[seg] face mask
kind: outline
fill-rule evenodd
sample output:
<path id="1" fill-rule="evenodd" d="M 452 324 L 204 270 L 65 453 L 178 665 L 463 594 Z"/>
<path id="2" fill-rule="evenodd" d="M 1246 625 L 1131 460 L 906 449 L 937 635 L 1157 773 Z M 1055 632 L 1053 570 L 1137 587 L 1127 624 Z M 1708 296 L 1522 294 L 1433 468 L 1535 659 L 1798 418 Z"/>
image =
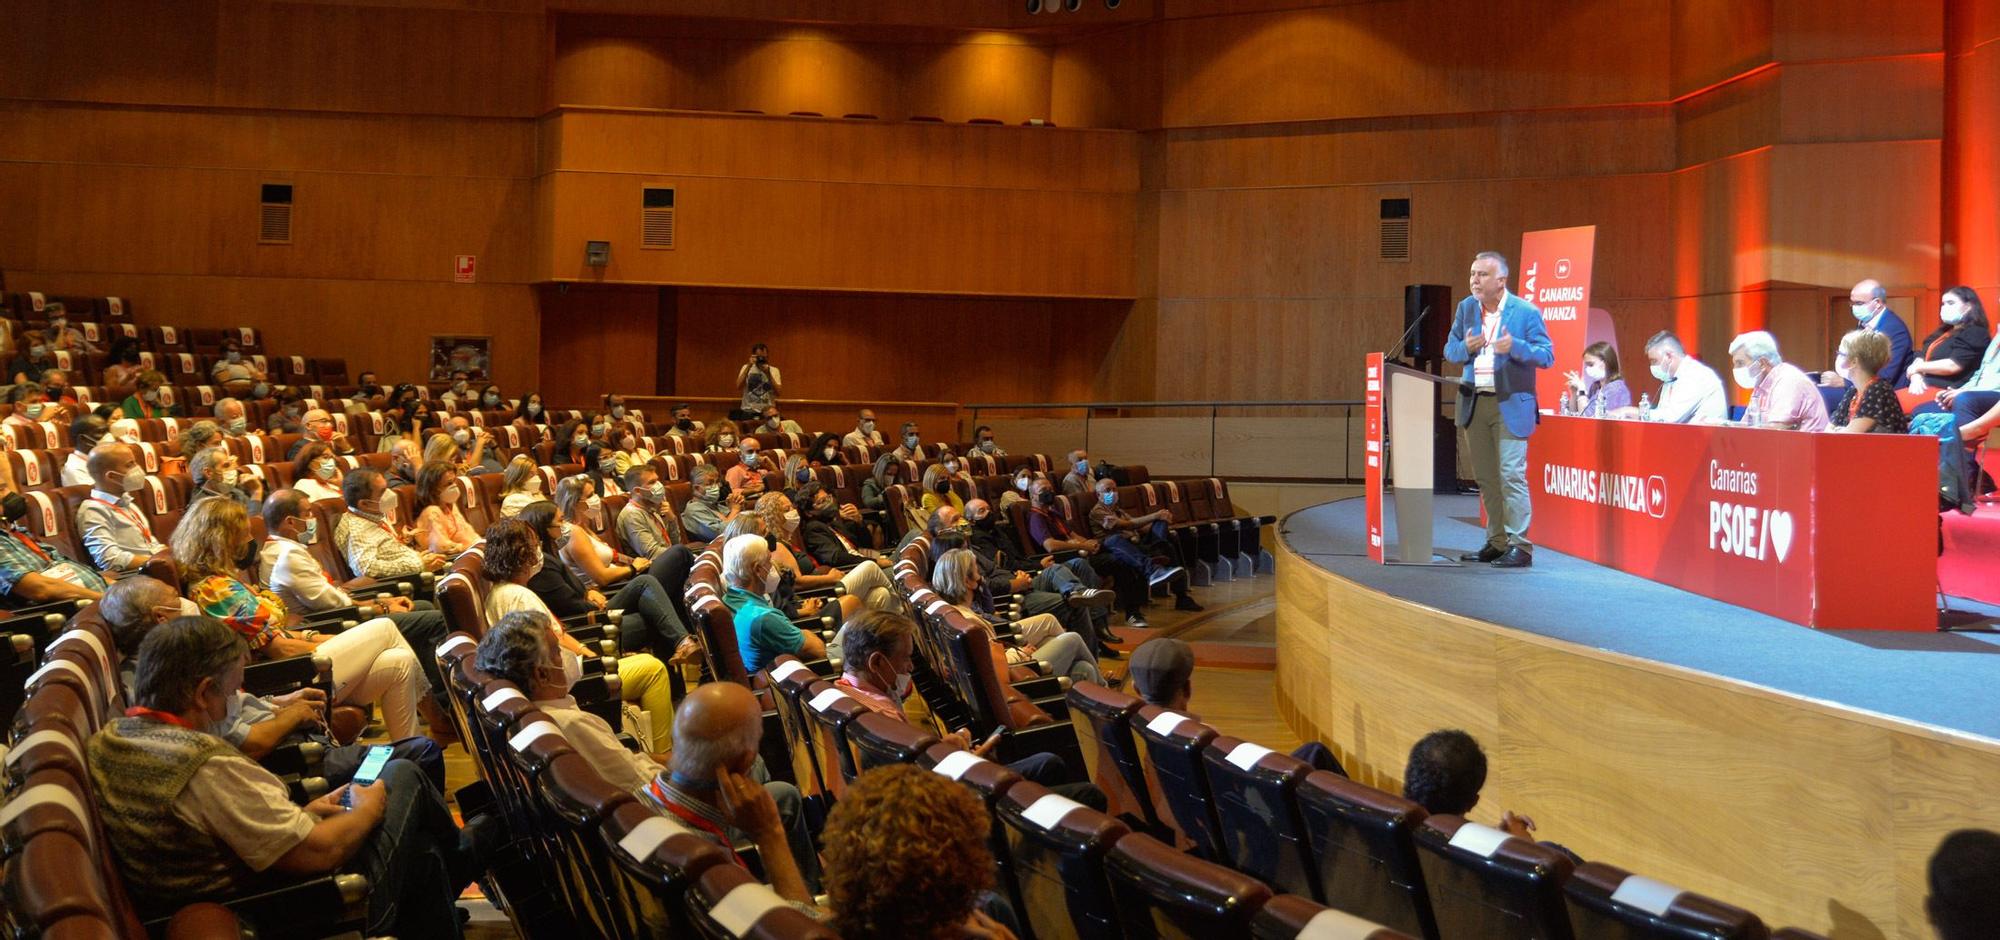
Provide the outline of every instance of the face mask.
<path id="1" fill-rule="evenodd" d="M 1015 488 L 1020 491 L 1027 492 L 1031 482 L 1031 478 L 1027 477 L 1017 477 L 1014 482 Z"/>
<path id="2" fill-rule="evenodd" d="M 146 402 L 152 404 L 157 404 L 160 399 L 160 392 L 156 389 L 145 391 L 142 395 L 142 399 Z"/>
<path id="3" fill-rule="evenodd" d="M 860 423 L 860 429 L 863 434 L 870 434 L 875 430 L 876 422 L 872 420 L 865 420 Z"/>
<path id="4" fill-rule="evenodd" d="M 247 419 L 243 417 L 239 417 L 229 420 L 227 427 L 228 433 L 235 435 L 241 435 L 247 432 Z"/>
<path id="5" fill-rule="evenodd" d="M 247 570 L 251 569 L 256 565 L 258 558 L 258 545 L 254 541 L 246 545 L 236 561 L 238 567 Z"/>
<path id="6" fill-rule="evenodd" d="M 787 510 L 784 515 L 783 518 L 788 531 L 797 528 L 800 520 L 800 514 L 795 510 Z"/>
<path id="7" fill-rule="evenodd" d="M 1074 466 L 1075 472 L 1079 475 L 1087 476 L 1089 473 L 1089 465 L 1087 460 L 1076 462 Z"/>
<path id="8" fill-rule="evenodd" d="M 300 532 L 298 539 L 302 544 L 310 545 L 316 543 L 318 534 L 317 518 L 308 518 L 304 527 Z"/>
<path id="9" fill-rule="evenodd" d="M 836 504 L 829 502 L 815 507 L 814 512 L 815 518 L 828 521 L 832 520 L 838 513 L 838 508 Z"/>
<path id="10" fill-rule="evenodd" d="M 1052 490 L 1045 490 L 1036 494 L 1037 502 L 1044 506 L 1050 506 L 1054 504 L 1055 500 L 1055 495 Z"/>
<path id="11" fill-rule="evenodd" d="M 534 494 L 540 494 L 542 487 L 542 479 L 539 475 L 529 476 L 527 483 L 527 492 Z"/>
<path id="12" fill-rule="evenodd" d="M 225 353 L 226 360 L 231 363 L 237 363 L 241 361 L 241 355 L 239 351 L 231 350 Z"/>
<path id="13" fill-rule="evenodd" d="M 468 445 L 471 440 L 471 435 L 468 429 L 460 429 L 453 432 L 453 439 L 458 445 L 463 446 Z"/>
<path id="14" fill-rule="evenodd" d="M 719 448 L 725 450 L 735 448 L 735 439 L 732 437 L 723 437 L 718 439 L 718 444 Z"/>
<path id="15" fill-rule="evenodd" d="M 530 403 L 526 409 L 527 414 L 531 416 L 539 416 L 542 410 L 542 406 L 538 403 Z"/>
<path id="16" fill-rule="evenodd" d="M 766 426 L 774 431 L 781 427 L 782 423 L 781 419 L 775 416 L 767 419 Z"/>
<path id="17" fill-rule="evenodd" d="M 1116 492 L 1108 492 L 1100 494 L 1100 501 L 1107 506 L 1115 506 L 1118 498 Z"/>
<path id="18" fill-rule="evenodd" d="M 43 345 L 34 345 L 30 347 L 30 357 L 38 359 L 45 356 L 47 352 L 47 347 Z"/>
<path id="19" fill-rule="evenodd" d="M 4 498 L 0 498 L 0 516 L 4 516 L 5 520 L 10 524 L 24 518 L 29 508 L 26 499 L 19 493 L 8 493 Z"/>
<path id="20" fill-rule="evenodd" d="M 1664 383 L 1671 380 L 1671 376 L 1664 364 L 1653 364 L 1650 369 L 1652 375 L 1659 381 Z"/>
<path id="21" fill-rule="evenodd" d="M 675 423 L 675 427 L 684 432 L 688 431 L 692 429 L 693 423 L 689 418 L 678 418 Z"/>
<path id="22" fill-rule="evenodd" d="M 375 507 L 373 513 L 384 518 L 390 518 L 395 514 L 398 503 L 396 494 L 394 490 L 385 489 L 380 498 L 375 501 Z M 369 512 L 367 501 L 363 501 L 358 507 L 362 512 Z"/>
<path id="23" fill-rule="evenodd" d="M 905 447 L 912 451 L 916 450 L 920 442 L 919 436 L 915 434 L 909 434 L 904 436 L 904 443 Z"/>
<path id="24" fill-rule="evenodd" d="M 959 469 L 958 464 L 954 461 L 947 461 L 945 465 L 945 472 L 950 475 L 956 475 Z"/>
<path id="25" fill-rule="evenodd" d="M 768 571 L 763 581 L 763 588 L 762 593 L 767 597 L 773 595 L 779 587 L 781 582 L 781 576 L 774 564 Z"/>
<path id="26" fill-rule="evenodd" d="M 500 397 L 496 394 L 488 394 L 483 397 L 484 404 L 489 408 L 496 407 L 500 404 Z"/>
<path id="27" fill-rule="evenodd" d="M 703 499 L 710 501 L 718 500 L 720 496 L 720 485 L 711 485 L 704 488 L 702 492 Z"/>
<path id="28" fill-rule="evenodd" d="M 217 737 L 223 737 L 230 727 L 240 717 L 240 695 L 225 696 L 225 706 L 223 716 L 216 720 L 209 722 L 203 731 Z"/>
<path id="29" fill-rule="evenodd" d="M 998 523 L 990 512 L 972 520 L 972 524 L 976 527 L 984 529 L 993 527 Z"/>
<path id="30" fill-rule="evenodd" d="M 603 423 L 594 423 L 591 427 L 591 435 L 594 437 L 602 437 L 606 430 L 606 425 Z"/>
<path id="31" fill-rule="evenodd" d="M 238 470 L 232 469 L 222 471 L 218 474 L 217 479 L 220 484 L 225 487 L 231 487 L 235 486 L 238 480 Z"/>
<path id="32" fill-rule="evenodd" d="M 1940 319 L 1945 325 L 1956 325 L 1964 318 L 1965 308 L 1961 305 L 1941 308 Z"/>
<path id="33" fill-rule="evenodd" d="M 741 455 L 741 462 L 746 466 L 753 466 L 757 463 L 758 455 L 756 451 L 744 451 Z"/>
<path id="34" fill-rule="evenodd" d="M 446 488 L 441 495 L 441 500 L 444 505 L 455 506 L 459 504 L 463 495 L 458 485 L 453 485 Z"/>
<path id="35" fill-rule="evenodd" d="M 1865 322 L 1872 314 L 1867 305 L 1863 304 L 1852 304 L 1851 309 L 1852 315 L 1857 322 Z"/>
<path id="36" fill-rule="evenodd" d="M 1606 367 L 1602 366 L 1586 366 L 1584 370 L 1584 374 L 1586 378 L 1593 382 L 1600 382 L 1605 379 L 1607 372 Z"/>
<path id="37" fill-rule="evenodd" d="M 31 419 L 38 419 L 45 410 L 45 403 L 36 402 L 28 404 L 24 406 L 24 413 Z"/>
<path id="38" fill-rule="evenodd" d="M 453 392 L 458 395 L 463 395 L 467 390 L 467 383 L 464 381 L 457 381 L 452 386 Z"/>
<path id="39" fill-rule="evenodd" d="M 932 487 L 934 492 L 942 495 L 950 491 L 951 485 L 949 480 L 939 479 Z"/>
<path id="40" fill-rule="evenodd" d="M 330 480 L 334 478 L 337 468 L 335 461 L 330 458 L 323 458 L 316 462 L 316 475 L 323 480 Z"/>
<path id="41" fill-rule="evenodd" d="M 599 460 L 600 471 L 607 474 L 615 473 L 616 462 L 614 457 L 605 457 Z"/>
<path id="42" fill-rule="evenodd" d="M 829 462 L 836 458 L 836 449 L 830 447 L 823 450 L 823 460 Z"/>
<path id="43" fill-rule="evenodd" d="M 620 405 L 611 408 L 610 412 L 613 418 L 618 419 L 624 418 L 627 409 L 624 406 Z"/>
<path id="44" fill-rule="evenodd" d="M 331 441 L 334 436 L 334 429 L 330 424 L 317 428 L 314 432 L 315 436 L 324 441 Z"/>
<path id="45" fill-rule="evenodd" d="M 641 488 L 649 501 L 657 505 L 664 500 L 666 491 L 663 483 L 656 481 Z M 714 487 L 710 489 L 719 489 L 719 487 Z"/>
<path id="46" fill-rule="evenodd" d="M 283 413 L 290 418 L 298 418 L 302 411 L 301 406 L 294 404 L 287 404 L 283 409 Z M 418 416 L 420 418 L 428 416 L 420 412 Z"/>
<path id="47" fill-rule="evenodd" d="M 996 450 L 996 444 L 994 440 L 990 439 L 979 441 L 979 447 L 982 452 L 991 453 Z"/>
<path id="48" fill-rule="evenodd" d="M 562 681 L 562 687 L 567 690 L 575 685 L 582 677 L 583 669 L 580 657 L 574 652 L 567 650 L 560 650 Z"/>
<path id="49" fill-rule="evenodd" d="M 585 504 L 588 511 L 595 512 L 601 509 L 602 505 L 602 500 L 600 496 L 592 495 L 586 499 Z"/>
<path id="50" fill-rule="evenodd" d="M 587 446 L 589 440 L 587 436 L 579 434 L 573 438 L 573 446 L 577 448 L 582 448 Z"/>
<path id="51" fill-rule="evenodd" d="M 1733 375 L 1735 382 L 1742 388 L 1749 389 L 1755 387 L 1755 378 L 1749 366 L 1734 368 Z"/>
<path id="52" fill-rule="evenodd" d="M 121 474 L 120 487 L 123 492 L 135 492 L 145 487 L 145 473 L 136 467 L 131 470 L 126 471 Z"/>

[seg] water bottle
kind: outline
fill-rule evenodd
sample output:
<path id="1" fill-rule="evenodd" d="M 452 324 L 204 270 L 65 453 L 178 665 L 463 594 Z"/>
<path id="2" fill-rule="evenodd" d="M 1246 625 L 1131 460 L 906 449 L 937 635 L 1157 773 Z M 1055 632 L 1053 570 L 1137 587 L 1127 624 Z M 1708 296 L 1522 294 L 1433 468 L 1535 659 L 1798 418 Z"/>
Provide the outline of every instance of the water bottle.
<path id="1" fill-rule="evenodd" d="M 1643 393 L 1639 404 L 1639 419 L 1643 422 L 1651 421 L 1653 407 L 1649 394 Z"/>
<path id="2" fill-rule="evenodd" d="M 1605 397 L 1600 390 L 1600 393 L 1594 402 L 1593 409 L 1594 417 L 1601 419 L 1605 416 Z"/>

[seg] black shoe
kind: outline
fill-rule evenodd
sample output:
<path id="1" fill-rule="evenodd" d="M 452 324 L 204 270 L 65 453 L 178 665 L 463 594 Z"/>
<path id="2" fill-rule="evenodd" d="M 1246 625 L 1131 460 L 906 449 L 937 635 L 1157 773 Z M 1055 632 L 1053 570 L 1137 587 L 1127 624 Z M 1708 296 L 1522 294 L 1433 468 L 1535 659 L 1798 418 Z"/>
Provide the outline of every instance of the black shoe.
<path id="1" fill-rule="evenodd" d="M 1107 645 L 1125 642 L 1123 638 L 1106 628 L 1099 628 L 1098 634 L 1101 644 Z"/>
<path id="2" fill-rule="evenodd" d="M 1504 554 L 1490 562 L 1491 566 L 1497 568 L 1526 568 L 1532 565 L 1532 554 L 1516 547 L 1510 549 Z"/>
<path id="3" fill-rule="evenodd" d="M 1175 609 L 1179 611 L 1184 611 L 1197 612 L 1205 609 L 1197 603 L 1188 595 L 1180 595 L 1177 599 L 1175 605 Z"/>
<path id="4" fill-rule="evenodd" d="M 1094 654 L 1101 659 L 1119 659 L 1122 655 L 1119 651 L 1107 645 L 1100 645 Z"/>
<path id="5" fill-rule="evenodd" d="M 1476 552 L 1463 553 L 1459 556 L 1459 560 L 1464 563 L 1490 563 L 1501 557 L 1505 552 L 1487 545 Z"/>

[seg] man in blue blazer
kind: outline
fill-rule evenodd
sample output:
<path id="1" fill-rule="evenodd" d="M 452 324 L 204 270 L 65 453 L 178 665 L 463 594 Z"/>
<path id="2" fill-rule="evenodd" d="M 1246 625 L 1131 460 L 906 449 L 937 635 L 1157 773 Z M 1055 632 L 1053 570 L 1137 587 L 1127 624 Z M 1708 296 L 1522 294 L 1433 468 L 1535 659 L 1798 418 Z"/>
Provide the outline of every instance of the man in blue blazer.
<path id="1" fill-rule="evenodd" d="M 1912 335 L 1902 319 L 1886 302 L 1887 289 L 1877 280 L 1870 278 L 1857 283 L 1850 292 L 1850 308 L 1859 328 L 1883 333 L 1890 341 L 1890 355 L 1876 378 L 1889 383 L 1892 388 L 1901 389 L 1909 384 L 1908 368 L 1917 357 Z M 1830 413 L 1836 411 L 1840 401 L 1853 383 L 1834 370 L 1828 370 L 1816 376 L 1820 379 L 1820 393 Z"/>
<path id="2" fill-rule="evenodd" d="M 1540 313 L 1532 303 L 1508 292 L 1508 263 L 1498 252 L 1480 252 L 1471 263 L 1469 296 L 1457 306 L 1444 356 L 1464 366 L 1458 399 L 1457 422 L 1464 430 L 1487 521 L 1486 543 L 1479 551 L 1463 554 L 1460 561 L 1489 563 L 1495 567 L 1522 568 L 1532 565 L 1532 546 L 1526 536 L 1532 514 L 1527 479 L 1527 440 L 1540 420 L 1536 394 L 1536 370 L 1553 366 L 1553 350 Z"/>

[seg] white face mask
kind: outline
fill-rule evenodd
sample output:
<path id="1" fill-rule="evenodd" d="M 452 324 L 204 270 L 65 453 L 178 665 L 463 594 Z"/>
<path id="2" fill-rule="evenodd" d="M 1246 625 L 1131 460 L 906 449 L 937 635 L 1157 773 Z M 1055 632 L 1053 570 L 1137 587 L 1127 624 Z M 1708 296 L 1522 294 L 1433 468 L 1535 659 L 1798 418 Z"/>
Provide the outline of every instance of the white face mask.
<path id="1" fill-rule="evenodd" d="M 1663 383 L 1671 380 L 1672 375 L 1668 370 L 1665 364 L 1657 363 L 1651 366 L 1650 370 L 1655 379 Z"/>
<path id="2" fill-rule="evenodd" d="M 1961 304 L 1942 307 L 1940 313 L 1940 321 L 1947 325 L 1955 325 L 1963 319 L 1965 314 L 1965 307 Z"/>
<path id="3" fill-rule="evenodd" d="M 563 687 L 566 691 L 574 686 L 583 677 L 583 669 L 580 656 L 572 651 L 565 649 L 560 651 L 561 667 L 563 675 Z"/>
<path id="4" fill-rule="evenodd" d="M 773 564 L 769 569 L 763 581 L 763 594 L 767 597 L 772 596 L 781 584 L 781 574 Z"/>
<path id="5" fill-rule="evenodd" d="M 398 504 L 398 498 L 395 490 L 385 490 L 379 499 L 379 512 L 383 517 L 388 518 L 395 515 Z"/>
<path id="6" fill-rule="evenodd" d="M 785 511 L 783 518 L 788 531 L 795 530 L 798 526 L 801 515 L 794 509 Z"/>
<path id="7" fill-rule="evenodd" d="M 1872 312 L 1866 304 L 1851 304 L 1851 311 L 1853 316 L 1857 322 L 1864 322 L 1872 316 Z"/>
<path id="8" fill-rule="evenodd" d="M 321 479 L 330 480 L 335 476 L 336 470 L 336 464 L 334 460 L 330 458 L 323 458 L 316 463 L 316 473 Z"/>
<path id="9" fill-rule="evenodd" d="M 238 480 L 238 470 L 233 468 L 219 472 L 217 479 L 219 483 L 226 487 L 230 487 L 235 486 Z"/>
<path id="10" fill-rule="evenodd" d="M 124 493 L 137 492 L 145 487 L 145 474 L 140 468 L 134 467 L 121 473 L 120 487 Z"/>
<path id="11" fill-rule="evenodd" d="M 444 489 L 441 495 L 441 503 L 447 506 L 456 506 L 461 502 L 462 496 L 462 492 L 457 485 L 452 485 Z"/>
<path id="12" fill-rule="evenodd" d="M 1751 367 L 1747 366 L 1737 367 L 1733 370 L 1733 378 L 1739 386 L 1746 389 L 1754 388 L 1756 380 Z"/>
<path id="13" fill-rule="evenodd" d="M 533 475 L 528 478 L 526 490 L 532 494 L 539 494 L 542 489 L 542 478 L 538 475 Z"/>
<path id="14" fill-rule="evenodd" d="M 1599 365 L 1593 366 L 1586 366 L 1584 370 L 1584 374 L 1586 378 L 1593 382 L 1601 382 L 1605 379 L 1607 372 L 1606 367 Z"/>

